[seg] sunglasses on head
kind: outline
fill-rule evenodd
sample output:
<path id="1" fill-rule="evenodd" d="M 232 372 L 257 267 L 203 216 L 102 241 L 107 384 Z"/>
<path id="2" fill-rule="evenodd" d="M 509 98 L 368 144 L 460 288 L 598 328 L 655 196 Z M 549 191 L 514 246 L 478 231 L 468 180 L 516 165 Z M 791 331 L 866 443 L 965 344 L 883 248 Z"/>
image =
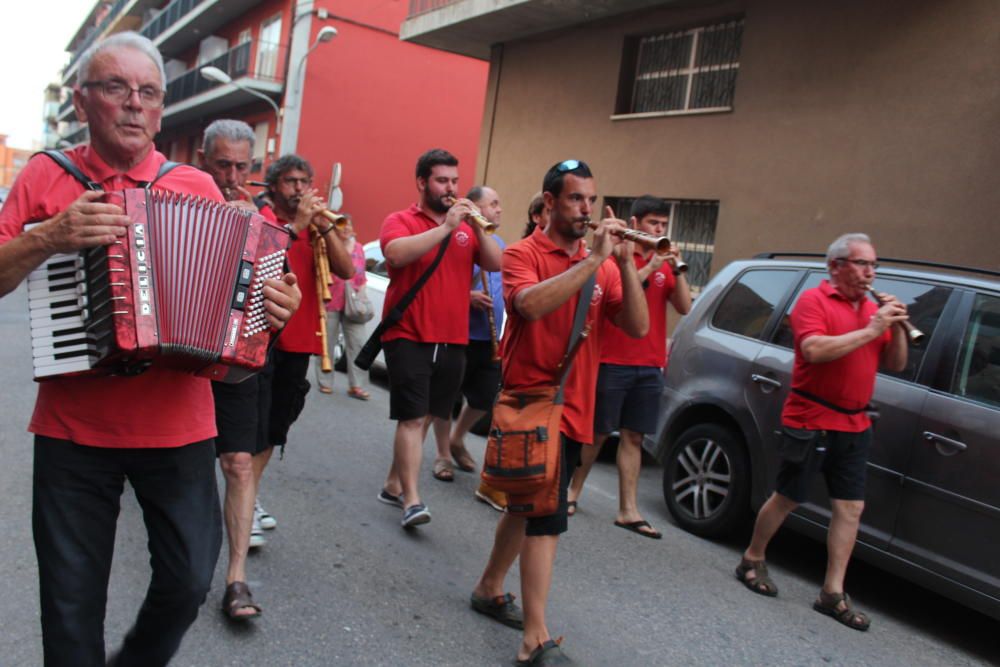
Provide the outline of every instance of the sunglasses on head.
<path id="1" fill-rule="evenodd" d="M 560 173 L 565 173 L 573 171 L 577 169 L 582 165 L 581 161 L 573 159 L 569 159 L 562 162 L 556 165 L 556 170 Z"/>

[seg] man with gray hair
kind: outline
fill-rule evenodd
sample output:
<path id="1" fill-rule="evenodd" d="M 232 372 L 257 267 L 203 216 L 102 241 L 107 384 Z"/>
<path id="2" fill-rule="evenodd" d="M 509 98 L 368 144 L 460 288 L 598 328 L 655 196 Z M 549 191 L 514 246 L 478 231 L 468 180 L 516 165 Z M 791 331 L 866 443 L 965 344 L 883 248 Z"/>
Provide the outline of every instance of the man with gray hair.
<path id="1" fill-rule="evenodd" d="M 104 618 L 121 496 L 127 478 L 139 503 L 147 531 L 152 575 L 142 607 L 111 665 L 161 666 L 170 661 L 208 592 L 222 542 L 214 464 L 215 418 L 209 380 L 155 365 L 136 376 L 59 376 L 41 384 L 29 430 L 34 433 L 33 532 L 38 563 L 44 664 L 49 665 L 105 665 Z M 165 90 L 162 59 L 148 38 L 126 31 L 94 44 L 81 58 L 79 82 L 72 93 L 77 116 L 90 127 L 90 143 L 66 151 L 36 157 L 22 170 L 0 214 L 0 296 L 12 291 L 31 271 L 53 255 L 108 245 L 125 235 L 130 221 L 119 206 L 105 201 L 101 192 L 143 187 L 224 201 L 209 176 L 194 168 L 171 164 L 154 148 L 153 139 L 160 128 Z M 282 329 L 301 300 L 294 275 L 287 273 L 281 280 L 268 280 L 264 289 L 266 315 L 272 329 Z M 27 232 L 25 224 L 39 222 Z"/>
<path id="2" fill-rule="evenodd" d="M 275 528 L 276 521 L 256 504 L 257 482 L 254 462 L 260 468 L 260 456 L 271 447 L 268 438 L 268 417 L 271 407 L 271 384 L 272 366 L 269 355 L 269 362 L 260 373 L 238 384 L 212 382 L 218 434 L 215 441 L 216 451 L 226 484 L 223 507 L 229 556 L 222 610 L 232 620 L 246 620 L 260 615 L 261 607 L 254 602 L 247 583 L 246 566 L 248 549 L 265 545 L 264 530 Z M 249 125 L 239 120 L 220 119 L 211 123 L 204 131 L 202 148 L 198 152 L 199 164 L 213 179 L 230 205 L 257 212 L 272 222 L 278 222 L 274 213 L 267 204 L 258 209 L 245 185 L 250 172 L 255 135 Z"/>
<path id="3" fill-rule="evenodd" d="M 847 234 L 834 241 L 826 254 L 829 279 L 801 294 L 790 316 L 795 356 L 791 388 L 782 410 L 781 461 L 775 491 L 759 511 L 750 543 L 735 574 L 751 592 L 773 597 L 778 591 L 768 572 L 765 557 L 766 547 L 789 513 L 806 500 L 814 476 L 822 471 L 833 508 L 828 537 L 828 561 L 824 583 L 813 608 L 853 629 L 866 631 L 871 623 L 867 615 L 853 609 L 844 589 L 845 572 L 855 544 L 864 504 L 866 469 L 872 442 L 871 421 L 866 409 L 874 390 L 876 374 L 880 366 L 896 372 L 904 369 L 907 359 L 907 338 L 901 323 L 908 319 L 905 305 L 889 294 L 879 294 L 880 306 L 866 298 L 877 268 L 875 250 L 865 234 Z"/>

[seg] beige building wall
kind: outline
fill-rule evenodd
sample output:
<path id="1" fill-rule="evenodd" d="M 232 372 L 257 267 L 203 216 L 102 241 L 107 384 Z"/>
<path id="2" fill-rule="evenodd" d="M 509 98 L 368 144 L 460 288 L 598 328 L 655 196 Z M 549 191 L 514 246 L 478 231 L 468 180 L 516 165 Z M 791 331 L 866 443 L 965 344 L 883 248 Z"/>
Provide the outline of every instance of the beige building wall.
<path id="1" fill-rule="evenodd" d="M 476 178 L 499 190 L 505 207 L 503 237 L 518 238 L 530 196 L 539 189 L 545 169 L 561 159 L 578 158 L 591 164 L 601 196 L 635 196 L 648 192 L 671 198 L 720 200 L 712 273 L 732 260 L 769 250 L 824 251 L 829 241 L 844 231 L 870 232 L 881 255 L 940 261 L 1000 269 L 997 214 L 1000 209 L 1000 3 L 993 0 L 745 0 L 684 9 L 658 9 L 494 47 Z M 743 15 L 746 21 L 732 112 L 612 121 L 625 36 L 686 28 Z"/>

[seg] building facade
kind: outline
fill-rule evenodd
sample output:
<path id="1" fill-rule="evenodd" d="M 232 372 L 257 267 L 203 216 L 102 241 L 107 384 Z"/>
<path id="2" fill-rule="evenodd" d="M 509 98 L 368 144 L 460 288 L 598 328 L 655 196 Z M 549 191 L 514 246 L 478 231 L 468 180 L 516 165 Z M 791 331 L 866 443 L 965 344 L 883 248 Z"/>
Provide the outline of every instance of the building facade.
<path id="1" fill-rule="evenodd" d="M 398 31 L 408 9 L 404 2 L 376 3 L 335 0 L 122 0 L 98 3 L 69 45 L 72 55 L 62 83 L 68 88 L 75 83 L 79 56 L 94 40 L 121 30 L 136 30 L 150 38 L 165 57 L 167 92 L 158 148 L 172 160 L 195 163 L 203 129 L 216 118 L 235 118 L 249 123 L 257 135 L 252 179 L 261 180 L 268 164 L 280 155 L 295 152 L 309 160 L 316 170 L 314 185 L 327 195 L 337 186 L 343 198 L 341 210 L 352 214 L 360 241 L 375 239 L 385 214 L 415 202 L 414 168 L 416 157 L 428 148 L 442 146 L 459 156 L 470 186 L 479 140 L 488 64 L 480 60 L 400 41 Z M 86 140 L 86 127 L 77 124 L 70 98 L 60 108 L 59 119 L 64 146 Z M 217 69 L 215 80 L 204 75 L 206 66 Z"/>
<path id="2" fill-rule="evenodd" d="M 1000 135 L 996 130 L 1000 105 L 1000 66 L 997 59 L 1000 5 L 990 0 L 816 0 L 664 1 L 532 0 L 486 3 L 469 0 L 411 0 L 411 14 L 400 30 L 408 41 L 489 60 L 490 71 L 476 176 L 504 193 L 507 212 L 525 209 L 546 168 L 564 158 L 579 158 L 593 166 L 602 200 L 623 212 L 632 198 L 650 192 L 675 202 L 670 238 L 680 244 L 692 266 L 691 281 L 699 285 L 729 261 L 766 251 L 823 252 L 831 239 L 844 232 L 868 231 L 883 256 L 929 260 L 997 269 L 1000 265 L 992 241 L 998 232 Z M 507 223 L 505 236 L 519 231 Z"/>
<path id="3" fill-rule="evenodd" d="M 7 135 L 0 134 L 0 188 L 8 188 L 12 185 L 20 171 L 34 152 L 31 150 L 12 147 L 7 145 Z"/>

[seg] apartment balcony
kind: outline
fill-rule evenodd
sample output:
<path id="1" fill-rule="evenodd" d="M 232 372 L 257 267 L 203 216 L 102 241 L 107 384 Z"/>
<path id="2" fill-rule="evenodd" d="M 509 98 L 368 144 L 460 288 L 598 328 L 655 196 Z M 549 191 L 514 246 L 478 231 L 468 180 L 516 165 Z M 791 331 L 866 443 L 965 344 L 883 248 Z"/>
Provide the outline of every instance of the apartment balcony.
<path id="1" fill-rule="evenodd" d="M 87 125 L 83 125 L 69 133 L 62 136 L 58 144 L 59 148 L 74 146 L 86 142 L 89 138 L 89 131 Z"/>
<path id="2" fill-rule="evenodd" d="M 56 120 L 60 122 L 68 122 L 76 119 L 75 109 L 72 102 L 72 94 L 69 94 L 66 100 L 59 105 L 57 114 L 56 115 Z"/>
<path id="3" fill-rule="evenodd" d="M 283 62 L 287 55 L 287 45 L 256 41 L 242 43 L 212 61 L 205 62 L 168 82 L 162 124 L 167 127 L 200 117 L 215 115 L 224 111 L 260 101 L 259 99 L 231 84 L 224 84 L 204 78 L 200 73 L 201 67 L 212 66 L 218 68 L 230 76 L 239 85 L 266 95 L 279 103 L 284 86 L 282 76 L 284 71 Z"/>
<path id="4" fill-rule="evenodd" d="M 618 0 L 611 2 L 604 0 L 512 0 L 410 0 L 408 16 L 400 28 L 400 39 L 433 48 L 486 60 L 489 60 L 491 45 L 512 41 L 547 32 L 656 6 L 691 3 L 686 0 Z"/>
<path id="5" fill-rule="evenodd" d="M 211 34 L 218 28 L 234 20 L 262 2 L 262 0 L 172 0 L 157 16 L 141 27 L 139 32 L 153 41 L 165 57 L 171 57 L 198 43 L 204 37 Z"/>
<path id="6" fill-rule="evenodd" d="M 80 27 L 67 48 L 72 54 L 69 62 L 63 71 L 63 80 L 68 83 L 76 74 L 79 58 L 96 40 L 106 35 L 125 30 L 134 30 L 139 28 L 142 23 L 143 14 L 157 5 L 161 0 L 115 0 L 106 16 L 95 26 L 86 25 L 92 21 L 90 14 Z"/>

